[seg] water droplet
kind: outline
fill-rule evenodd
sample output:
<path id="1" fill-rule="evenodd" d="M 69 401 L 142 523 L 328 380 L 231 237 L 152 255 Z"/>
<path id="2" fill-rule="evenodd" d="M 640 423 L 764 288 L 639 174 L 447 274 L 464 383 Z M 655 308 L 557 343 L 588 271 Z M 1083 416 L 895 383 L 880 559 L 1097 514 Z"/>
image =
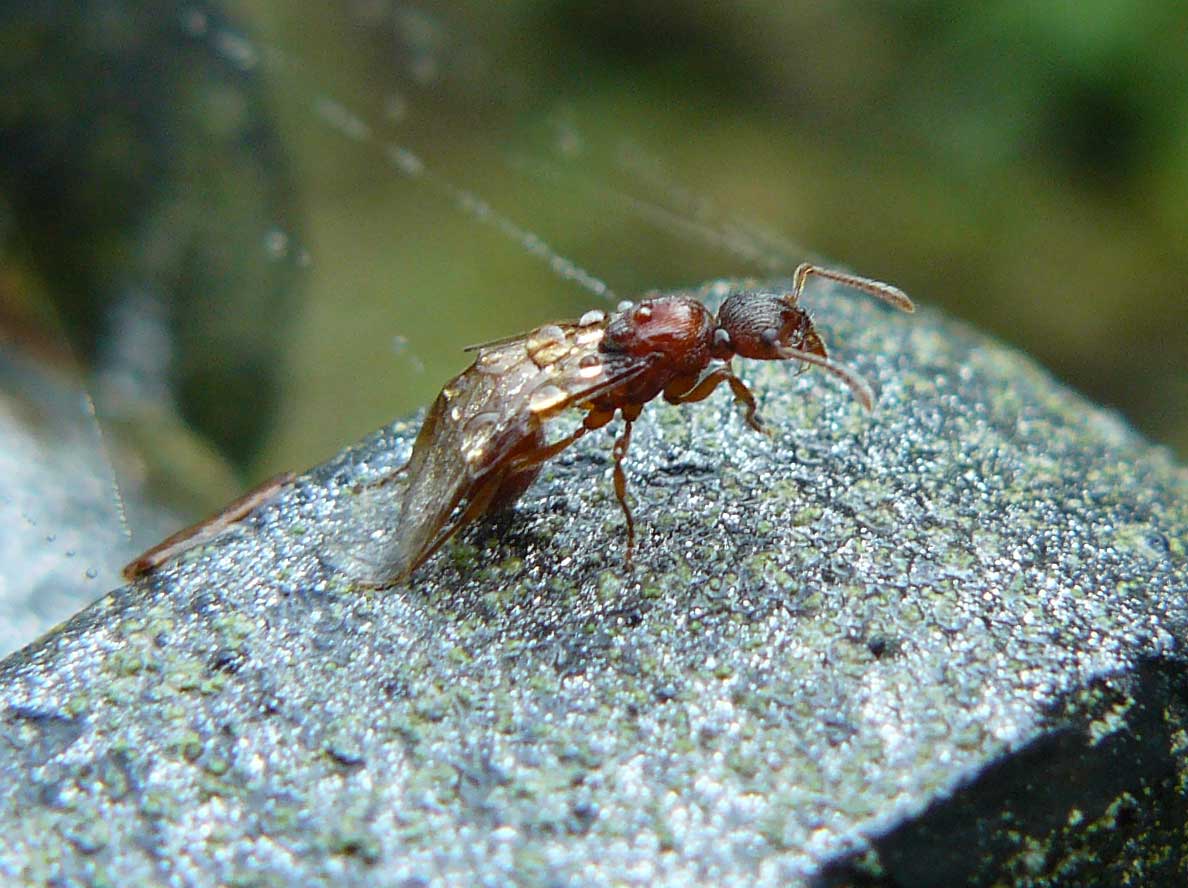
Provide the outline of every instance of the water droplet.
<path id="1" fill-rule="evenodd" d="M 556 325 L 546 325 L 534 331 L 529 337 L 526 346 L 529 355 L 539 368 L 543 368 L 563 358 L 569 352 L 569 347 L 566 341 L 564 331 Z"/>
<path id="2" fill-rule="evenodd" d="M 558 325 L 549 324 L 541 327 L 534 333 L 534 338 L 543 344 L 547 344 L 564 341 L 564 332 Z"/>
<path id="3" fill-rule="evenodd" d="M 94 567 L 90 567 L 85 570 L 85 575 L 87 579 L 95 579 L 98 575 L 98 571 Z"/>
<path id="4" fill-rule="evenodd" d="M 385 153 L 388 159 L 398 171 L 411 178 L 417 178 L 425 172 L 424 162 L 413 152 L 396 144 L 389 144 L 385 149 Z"/>
<path id="5" fill-rule="evenodd" d="M 503 373 L 515 363 L 515 354 L 504 349 L 483 350 L 475 365 L 482 372 L 497 375 Z"/>
<path id="6" fill-rule="evenodd" d="M 598 327 L 580 331 L 576 337 L 576 344 L 580 347 L 586 348 L 601 342 L 605 334 L 605 330 L 601 327 Z"/>
<path id="7" fill-rule="evenodd" d="M 529 403 L 529 409 L 534 413 L 540 413 L 545 412 L 565 402 L 568 397 L 567 393 L 558 386 L 551 384 L 546 384 L 534 392 Z"/>
<path id="8" fill-rule="evenodd" d="M 487 447 L 499 423 L 499 415 L 492 412 L 484 412 L 476 415 L 467 423 L 463 432 L 462 445 L 462 454 L 467 463 L 473 466 L 481 462 L 487 451 Z"/>
<path id="9" fill-rule="evenodd" d="M 616 307 L 618 312 L 626 312 L 630 310 L 634 307 L 634 303 L 629 300 L 620 301 Z"/>
<path id="10" fill-rule="evenodd" d="M 603 366 L 599 357 L 595 355 L 585 355 L 579 362 L 579 367 L 578 376 L 583 379 L 592 379 L 597 377 L 603 373 Z"/>
<path id="11" fill-rule="evenodd" d="M 226 31 L 222 31 L 216 35 L 216 48 L 223 57 L 242 70 L 249 70 L 255 67 L 258 61 L 257 51 L 250 41 L 241 35 Z"/>
<path id="12" fill-rule="evenodd" d="M 579 320 L 579 326 L 586 327 L 602 323 L 605 319 L 605 313 L 597 308 L 584 313 Z"/>
<path id="13" fill-rule="evenodd" d="M 326 97 L 319 97 L 315 103 L 315 111 L 321 118 L 346 137 L 355 141 L 362 142 L 369 140 L 372 134 L 370 126 L 344 105 L 333 99 Z"/>

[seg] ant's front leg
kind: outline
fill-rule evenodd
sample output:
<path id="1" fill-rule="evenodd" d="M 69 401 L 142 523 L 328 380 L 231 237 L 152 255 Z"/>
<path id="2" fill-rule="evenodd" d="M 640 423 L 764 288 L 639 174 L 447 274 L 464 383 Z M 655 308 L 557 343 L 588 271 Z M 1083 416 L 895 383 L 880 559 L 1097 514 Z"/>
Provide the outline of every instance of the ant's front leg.
<path id="1" fill-rule="evenodd" d="M 752 428 L 761 433 L 768 433 L 768 430 L 757 413 L 757 404 L 752 392 L 732 371 L 730 365 L 726 364 L 710 372 L 696 381 L 692 388 L 685 391 L 687 379 L 678 379 L 665 388 L 663 394 L 666 401 L 675 405 L 700 401 L 708 397 L 720 383 L 726 382 L 730 387 L 734 398 L 745 407 L 745 419 Z"/>

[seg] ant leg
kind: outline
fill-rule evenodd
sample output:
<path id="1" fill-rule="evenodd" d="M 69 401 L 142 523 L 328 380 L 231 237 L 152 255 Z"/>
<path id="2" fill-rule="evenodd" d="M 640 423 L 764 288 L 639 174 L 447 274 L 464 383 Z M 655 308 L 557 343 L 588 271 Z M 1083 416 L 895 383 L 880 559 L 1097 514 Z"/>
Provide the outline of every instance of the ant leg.
<path id="1" fill-rule="evenodd" d="M 551 444 L 532 449 L 511 459 L 508 464 L 508 474 L 520 472 L 541 464 L 558 455 L 586 434 L 588 430 L 586 426 L 582 425 L 569 435 Z"/>
<path id="2" fill-rule="evenodd" d="M 762 433 L 769 432 L 757 414 L 757 404 L 752 392 L 732 371 L 729 365 L 715 369 L 701 378 L 693 388 L 683 393 L 669 387 L 664 390 L 665 400 L 671 404 L 691 403 L 703 400 L 711 394 L 719 384 L 726 382 L 730 387 L 734 398 L 745 407 L 745 419 L 752 428 Z"/>
<path id="3" fill-rule="evenodd" d="M 626 519 L 628 542 L 625 562 L 627 569 L 631 568 L 635 537 L 633 517 L 626 498 L 626 479 L 623 467 L 623 463 L 629 448 L 632 429 L 632 420 L 627 420 L 624 427 L 624 431 L 616 441 L 613 449 L 614 465 L 613 474 L 615 494 Z"/>
<path id="4" fill-rule="evenodd" d="M 521 472 L 541 464 L 559 454 L 577 441 L 589 431 L 598 429 L 610 422 L 614 416 L 614 410 L 605 411 L 593 409 L 586 416 L 582 424 L 569 435 L 551 444 L 530 449 L 513 457 L 508 463 L 508 473 Z"/>
<path id="5" fill-rule="evenodd" d="M 890 284 L 840 271 L 820 267 L 806 262 L 799 265 L 793 274 L 793 291 L 788 301 L 797 303 L 808 276 L 813 275 L 831 280 L 868 294 L 910 314 L 915 311 L 914 303 L 902 290 Z"/>

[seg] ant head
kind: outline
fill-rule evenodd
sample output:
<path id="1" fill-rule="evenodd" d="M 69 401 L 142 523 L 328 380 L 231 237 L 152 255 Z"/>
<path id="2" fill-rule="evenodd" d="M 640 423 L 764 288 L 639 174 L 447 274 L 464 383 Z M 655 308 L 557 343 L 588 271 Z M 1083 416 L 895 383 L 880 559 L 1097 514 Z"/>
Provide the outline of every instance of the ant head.
<path id="1" fill-rule="evenodd" d="M 736 355 L 744 358 L 764 360 L 781 360 L 789 357 L 787 348 L 827 358 L 827 350 L 814 328 L 808 313 L 781 295 L 772 293 L 743 292 L 731 295 L 719 309 L 713 343 L 714 357 L 726 360 Z"/>
<path id="2" fill-rule="evenodd" d="M 869 386 L 860 375 L 846 367 L 829 360 L 824 343 L 816 332 L 807 313 L 792 301 L 778 294 L 745 292 L 731 295 L 720 308 L 713 336 L 712 353 L 714 358 L 727 361 L 735 356 L 763 360 L 791 359 L 821 367 L 844 382 L 865 409 L 873 408 L 873 394 Z"/>

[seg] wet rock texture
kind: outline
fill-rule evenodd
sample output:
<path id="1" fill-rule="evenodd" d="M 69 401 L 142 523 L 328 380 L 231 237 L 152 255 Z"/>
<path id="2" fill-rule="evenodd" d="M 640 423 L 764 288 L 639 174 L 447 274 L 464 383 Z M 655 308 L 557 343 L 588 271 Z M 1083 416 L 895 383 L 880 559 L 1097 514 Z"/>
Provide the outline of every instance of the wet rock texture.
<path id="1" fill-rule="evenodd" d="M 623 570 L 624 526 L 610 487 L 610 436 L 593 433 L 551 464 L 512 513 L 466 531 L 400 588 L 362 591 L 338 568 L 341 540 L 358 536 L 353 487 L 404 461 L 416 424 L 402 421 L 317 468 L 246 522 L 172 566 L 115 592 L 0 665 L 0 872 L 7 880 L 80 884 L 292 885 L 729 885 L 1176 884 L 1184 879 L 1188 732 L 1182 647 L 1188 613 L 1188 475 L 1169 458 L 1017 354 L 937 315 L 896 316 L 853 295 L 821 287 L 808 298 L 836 356 L 866 373 L 881 393 L 873 416 L 824 374 L 778 365 L 739 365 L 776 436 L 752 433 L 724 390 L 702 405 L 650 407 L 637 427 L 628 469 L 640 535 L 634 571 Z"/>

